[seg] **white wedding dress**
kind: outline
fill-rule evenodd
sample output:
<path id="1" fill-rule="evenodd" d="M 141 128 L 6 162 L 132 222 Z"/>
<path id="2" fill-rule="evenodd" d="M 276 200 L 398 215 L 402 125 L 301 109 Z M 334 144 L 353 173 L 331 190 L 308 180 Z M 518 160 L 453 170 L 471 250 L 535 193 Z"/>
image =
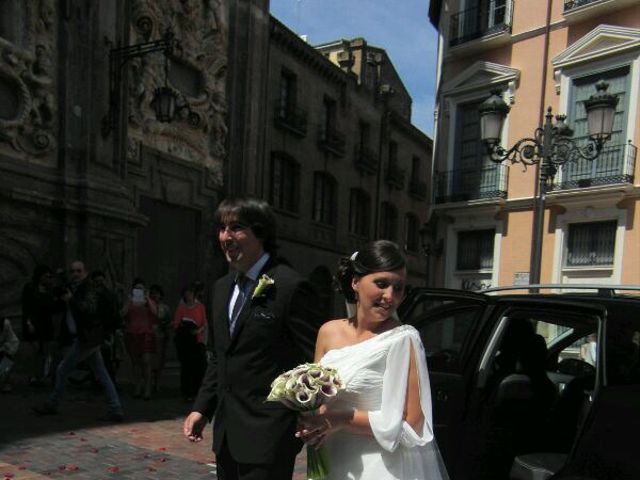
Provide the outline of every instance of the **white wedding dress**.
<path id="1" fill-rule="evenodd" d="M 434 440 L 429 379 L 423 346 L 417 331 L 412 326 L 402 325 L 357 344 L 328 351 L 319 363 L 336 368 L 347 388 L 339 393 L 331 408 L 368 410 L 373 437 L 348 433 L 340 431 L 328 438 L 325 444 L 329 461 L 329 480 L 442 480 L 448 477 Z M 420 386 L 420 401 L 425 421 L 421 432 L 417 433 L 403 420 L 410 355 L 412 351 L 416 353 L 416 361 Z"/>

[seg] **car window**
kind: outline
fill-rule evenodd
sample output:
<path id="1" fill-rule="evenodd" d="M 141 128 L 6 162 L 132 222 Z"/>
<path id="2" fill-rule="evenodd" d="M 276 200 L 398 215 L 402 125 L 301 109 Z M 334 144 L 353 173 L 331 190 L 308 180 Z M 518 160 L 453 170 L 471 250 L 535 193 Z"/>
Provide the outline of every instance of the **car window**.
<path id="1" fill-rule="evenodd" d="M 559 352 L 558 357 L 558 361 L 567 360 L 579 360 L 585 362 L 594 367 L 596 366 L 596 358 L 597 336 L 595 332 L 591 332 L 574 341 Z M 536 323 L 536 333 L 540 334 L 545 340 L 547 347 L 551 347 L 555 344 L 571 337 L 575 337 L 575 331 L 572 327 L 550 323 L 538 320 Z"/>
<path id="2" fill-rule="evenodd" d="M 608 385 L 640 385 L 640 319 L 637 315 L 633 319 L 630 315 L 625 318 L 618 318 L 614 321 L 608 322 L 606 336 L 606 358 L 607 380 Z"/>
<path id="3" fill-rule="evenodd" d="M 461 368 L 460 360 L 462 351 L 472 326 L 480 318 L 485 306 L 473 302 L 469 303 L 461 302 L 455 300 L 431 298 L 425 296 L 418 301 L 411 310 L 403 315 L 402 320 L 416 327 L 419 332 L 426 351 L 427 360 L 430 370 L 444 372 L 459 372 Z"/>

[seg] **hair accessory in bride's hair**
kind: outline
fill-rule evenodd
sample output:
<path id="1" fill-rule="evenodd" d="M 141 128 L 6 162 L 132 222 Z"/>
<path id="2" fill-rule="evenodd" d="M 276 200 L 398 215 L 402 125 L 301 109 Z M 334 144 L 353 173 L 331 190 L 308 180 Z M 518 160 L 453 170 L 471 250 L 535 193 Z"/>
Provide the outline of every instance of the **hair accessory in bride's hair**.
<path id="1" fill-rule="evenodd" d="M 359 252 L 360 251 L 356 251 L 350 256 L 350 260 L 353 262 L 355 261 Z"/>

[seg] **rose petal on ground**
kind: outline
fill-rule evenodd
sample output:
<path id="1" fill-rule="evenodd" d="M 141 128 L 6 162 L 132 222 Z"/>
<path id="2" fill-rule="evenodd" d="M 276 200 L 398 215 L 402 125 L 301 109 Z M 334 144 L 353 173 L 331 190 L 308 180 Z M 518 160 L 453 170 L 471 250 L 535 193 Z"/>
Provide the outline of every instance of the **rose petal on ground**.
<path id="1" fill-rule="evenodd" d="M 110 473 L 118 473 L 119 471 L 119 467 L 115 466 L 112 466 L 107 469 Z"/>

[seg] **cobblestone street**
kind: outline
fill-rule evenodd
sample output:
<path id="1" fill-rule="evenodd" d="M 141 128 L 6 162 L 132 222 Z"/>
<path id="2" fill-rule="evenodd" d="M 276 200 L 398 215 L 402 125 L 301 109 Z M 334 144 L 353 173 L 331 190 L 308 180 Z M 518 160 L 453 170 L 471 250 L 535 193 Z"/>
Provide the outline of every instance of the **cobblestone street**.
<path id="1" fill-rule="evenodd" d="M 141 400 L 122 394 L 126 415 L 123 423 L 105 423 L 96 419 L 106 411 L 101 391 L 94 392 L 88 388 L 69 388 L 67 397 L 58 415 L 38 417 L 31 412 L 31 407 L 46 398 L 49 388 L 36 388 L 18 384 L 13 393 L 0 395 L 0 480 L 31 480 L 51 478 L 96 479 L 162 479 L 185 478 L 215 479 L 215 460 L 211 448 L 211 430 L 209 426 L 204 440 L 197 444 L 189 443 L 181 434 L 181 424 L 190 406 L 183 402 L 176 390 L 163 390 L 149 401 Z M 303 480 L 306 466 L 303 453 L 298 459 L 294 480 Z"/>

